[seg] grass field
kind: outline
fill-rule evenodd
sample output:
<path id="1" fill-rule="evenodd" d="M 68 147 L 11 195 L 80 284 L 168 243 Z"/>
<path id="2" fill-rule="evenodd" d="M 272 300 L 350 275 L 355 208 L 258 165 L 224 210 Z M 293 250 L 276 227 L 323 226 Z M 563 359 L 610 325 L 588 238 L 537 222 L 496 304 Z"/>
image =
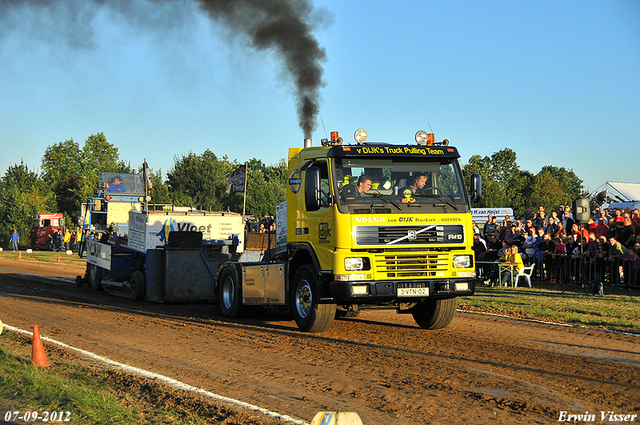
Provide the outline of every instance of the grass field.
<path id="1" fill-rule="evenodd" d="M 6 332 L 0 336 L 0 424 L 3 420 L 13 423 L 68 423 L 76 425 L 105 424 L 131 425 L 138 424 L 176 424 L 180 425 L 221 424 L 276 425 L 282 422 L 181 391 L 172 390 L 163 385 L 144 379 L 136 379 L 124 372 L 83 367 L 75 364 L 58 362 L 47 368 L 34 366 L 16 340 L 21 338 Z"/>
<path id="2" fill-rule="evenodd" d="M 33 365 L 28 360 L 14 356 L 0 346 L 0 393 L 10 405 L 10 412 L 18 412 L 21 417 L 28 411 L 35 411 L 42 415 L 46 412 L 55 412 L 55 421 L 59 421 L 59 414 L 70 423 L 79 424 L 108 423 L 134 424 L 139 422 L 140 414 L 133 409 L 121 405 L 113 395 L 100 391 L 106 388 L 99 378 L 89 375 L 81 369 L 68 364 L 57 366 L 55 371 L 41 368 Z M 17 415 L 2 418 L 18 423 Z M 8 412 L 3 411 L 4 416 Z"/>
<path id="3" fill-rule="evenodd" d="M 487 312 L 519 318 L 525 318 L 566 324 L 598 327 L 613 330 L 640 334 L 640 290 L 619 288 L 605 287 L 603 297 L 587 294 L 580 285 L 574 284 L 553 285 L 541 282 L 533 282 L 533 288 L 525 287 L 490 287 L 480 286 L 476 288 L 476 295 L 459 299 L 459 308 L 463 310 Z"/>
<path id="4" fill-rule="evenodd" d="M 14 259 L 18 259 L 20 254 L 23 260 L 28 260 L 57 263 L 58 256 L 59 254 L 61 263 L 69 264 L 82 265 L 86 264 L 86 258 L 80 258 L 77 252 L 74 252 L 68 256 L 64 251 L 60 253 L 47 251 L 33 251 L 29 253 L 25 250 L 19 252 L 8 251 L 0 251 L 0 258 Z"/>

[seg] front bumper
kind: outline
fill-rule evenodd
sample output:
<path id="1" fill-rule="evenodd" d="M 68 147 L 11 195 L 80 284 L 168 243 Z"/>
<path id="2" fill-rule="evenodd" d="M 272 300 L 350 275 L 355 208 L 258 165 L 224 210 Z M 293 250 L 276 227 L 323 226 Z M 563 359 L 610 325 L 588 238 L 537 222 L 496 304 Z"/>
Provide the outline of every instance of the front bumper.
<path id="1" fill-rule="evenodd" d="M 447 298 L 473 295 L 475 291 L 475 279 L 464 278 L 452 279 L 424 280 L 352 281 L 348 282 L 336 281 L 329 282 L 325 297 L 320 301 L 341 304 L 366 304 L 387 303 L 391 302 L 404 303 L 416 302 L 428 298 Z"/>

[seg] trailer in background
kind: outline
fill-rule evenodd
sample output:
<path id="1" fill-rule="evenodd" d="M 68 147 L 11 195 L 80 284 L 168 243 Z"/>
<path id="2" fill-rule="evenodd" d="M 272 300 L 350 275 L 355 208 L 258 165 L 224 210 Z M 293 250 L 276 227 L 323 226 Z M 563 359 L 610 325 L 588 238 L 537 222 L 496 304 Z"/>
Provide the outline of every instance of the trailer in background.
<path id="1" fill-rule="evenodd" d="M 54 251 L 54 241 L 50 236 L 54 229 L 64 233 L 65 225 L 65 221 L 63 213 L 40 213 L 32 221 L 32 227 L 30 235 L 31 247 L 36 250 L 45 250 Z"/>

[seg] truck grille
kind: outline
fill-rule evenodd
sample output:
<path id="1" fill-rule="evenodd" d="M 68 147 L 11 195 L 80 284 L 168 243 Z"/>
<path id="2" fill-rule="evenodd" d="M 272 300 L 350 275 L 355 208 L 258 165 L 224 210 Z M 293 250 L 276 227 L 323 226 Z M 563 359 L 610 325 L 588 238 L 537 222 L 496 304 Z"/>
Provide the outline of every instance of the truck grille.
<path id="1" fill-rule="evenodd" d="M 404 278 L 427 277 L 442 277 L 448 268 L 449 260 L 449 253 L 437 252 L 439 253 L 419 254 L 413 254 L 389 253 L 379 254 L 374 256 L 374 266 L 377 273 L 385 273 L 387 278 Z"/>
<path id="2" fill-rule="evenodd" d="M 434 225 L 412 226 L 368 226 L 356 226 L 355 233 L 355 243 L 359 246 L 393 245 L 398 246 L 415 245 L 452 243 L 459 244 L 464 242 L 464 227 L 461 225 Z"/>

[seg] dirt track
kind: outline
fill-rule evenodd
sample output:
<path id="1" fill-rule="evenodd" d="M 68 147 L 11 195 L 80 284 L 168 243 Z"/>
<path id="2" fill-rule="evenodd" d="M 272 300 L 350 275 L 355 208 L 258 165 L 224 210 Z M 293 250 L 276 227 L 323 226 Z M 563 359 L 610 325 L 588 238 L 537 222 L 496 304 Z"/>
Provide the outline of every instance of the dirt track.
<path id="1" fill-rule="evenodd" d="M 640 414 L 640 337 L 596 330 L 548 325 L 460 312 L 450 327 L 436 332 L 418 329 L 411 317 L 387 312 L 363 312 L 358 318 L 338 321 L 324 334 L 306 334 L 298 332 L 294 322 L 287 317 L 265 314 L 258 318 L 228 322 L 212 304 L 164 305 L 132 301 L 74 286 L 71 278 L 82 271 L 78 267 L 1 259 L 0 264 L 0 319 L 7 324 L 27 330 L 39 323 L 41 334 L 115 360 L 175 378 L 180 381 L 310 422 L 318 410 L 357 411 L 366 424 L 477 423 L 557 423 L 561 410 L 571 414 L 594 413 L 599 421 L 601 411 L 613 411 L 618 414 Z"/>

